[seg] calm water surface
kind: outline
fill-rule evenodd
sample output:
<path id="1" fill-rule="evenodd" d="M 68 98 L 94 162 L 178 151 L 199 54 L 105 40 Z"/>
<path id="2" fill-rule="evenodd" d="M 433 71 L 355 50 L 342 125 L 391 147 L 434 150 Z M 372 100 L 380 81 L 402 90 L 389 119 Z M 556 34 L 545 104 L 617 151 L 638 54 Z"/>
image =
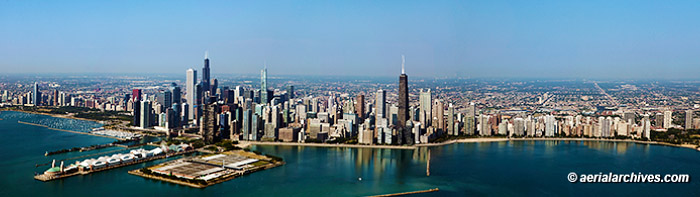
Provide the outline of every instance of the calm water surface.
<path id="1" fill-rule="evenodd" d="M 36 172 L 42 173 L 48 166 L 35 168 L 35 164 L 46 163 L 54 159 L 63 159 L 109 151 L 127 151 L 116 147 L 87 152 L 62 154 L 49 157 L 43 157 L 44 151 L 112 142 L 114 139 L 57 131 L 43 127 L 21 124 L 16 121 L 31 122 L 57 128 L 81 131 L 100 126 L 98 123 L 17 112 L 0 112 L 0 150 L 0 174 L 0 196 L 36 196 L 40 195 L 81 196 L 139 196 L 150 195 L 167 196 L 225 195 L 246 196 L 354 196 L 371 195 L 439 188 L 439 192 L 423 194 L 419 196 L 471 195 L 586 196 L 594 195 L 645 196 L 669 195 L 700 196 L 699 182 L 694 180 L 700 178 L 700 152 L 683 148 L 628 143 L 592 142 L 529 141 L 456 144 L 430 148 L 430 176 L 426 176 L 427 148 L 408 150 L 266 146 L 253 146 L 253 150 L 283 157 L 288 164 L 249 175 L 203 189 L 197 189 L 143 178 L 127 174 L 127 171 L 163 162 L 159 160 L 87 175 L 49 182 L 35 181 L 32 176 Z M 565 177 L 569 172 L 586 173 L 610 172 L 617 173 L 641 172 L 646 173 L 679 173 L 690 174 L 692 183 L 668 184 L 593 184 L 569 183 Z"/>

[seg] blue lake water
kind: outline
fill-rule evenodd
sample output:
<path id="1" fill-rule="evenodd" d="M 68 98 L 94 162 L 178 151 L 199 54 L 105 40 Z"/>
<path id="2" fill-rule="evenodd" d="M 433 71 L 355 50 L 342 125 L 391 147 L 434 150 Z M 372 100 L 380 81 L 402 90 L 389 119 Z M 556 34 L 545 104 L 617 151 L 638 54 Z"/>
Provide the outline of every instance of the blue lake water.
<path id="1" fill-rule="evenodd" d="M 250 196 L 354 196 L 373 195 L 439 188 L 439 192 L 422 194 L 417 196 L 511 195 L 526 196 L 589 196 L 593 195 L 610 196 L 700 196 L 700 182 L 693 179 L 700 178 L 700 152 L 691 149 L 644 144 L 607 142 L 523 141 L 455 144 L 430 148 L 430 176 L 426 176 L 427 148 L 412 150 L 300 147 L 280 146 L 255 146 L 250 149 L 282 157 L 288 163 L 283 166 L 259 172 L 202 189 L 198 189 L 129 175 L 127 171 L 152 165 L 164 160 L 154 161 L 92 174 L 48 182 L 35 181 L 32 174 L 46 170 L 47 166 L 35 167 L 36 164 L 49 162 L 53 159 L 62 159 L 120 149 L 115 147 L 95 151 L 61 154 L 50 157 L 43 156 L 44 151 L 112 142 L 113 139 L 59 131 L 37 126 L 21 124 L 16 121 L 32 122 L 56 128 L 83 131 L 100 125 L 95 122 L 57 118 L 41 115 L 2 111 L 0 115 L 0 159 L 0 196 L 36 196 L 40 195 L 81 196 L 142 196 L 146 195 L 169 196 L 221 195 Z M 566 178 L 568 172 L 587 173 L 629 173 L 634 172 L 668 174 L 674 173 L 691 175 L 691 183 L 599 183 L 593 184 L 569 183 Z"/>

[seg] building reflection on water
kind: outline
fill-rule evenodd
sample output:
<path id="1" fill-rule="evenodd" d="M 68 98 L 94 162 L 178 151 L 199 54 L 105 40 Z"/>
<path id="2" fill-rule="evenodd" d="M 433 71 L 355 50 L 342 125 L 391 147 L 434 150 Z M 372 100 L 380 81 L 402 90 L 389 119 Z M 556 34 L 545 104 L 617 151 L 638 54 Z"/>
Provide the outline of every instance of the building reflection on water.
<path id="1" fill-rule="evenodd" d="M 596 150 L 612 154 L 623 155 L 632 150 L 648 155 L 650 145 L 626 142 L 610 142 L 579 140 L 556 140 L 528 141 L 519 141 L 487 142 L 458 144 L 432 147 L 418 147 L 414 149 L 387 149 L 365 148 L 345 148 L 341 147 L 327 148 L 296 146 L 268 146 L 263 148 L 262 153 L 279 154 L 287 160 L 292 160 L 297 164 L 306 165 L 310 162 L 324 162 L 332 168 L 345 168 L 350 167 L 349 171 L 337 172 L 365 179 L 382 179 L 387 178 L 401 180 L 410 176 L 426 176 L 427 162 L 437 163 L 441 159 L 452 160 L 445 157 L 469 156 L 467 157 L 488 157 L 490 153 L 508 157 L 538 155 L 548 157 L 557 155 L 562 150 L 574 150 L 578 148 L 584 148 Z M 317 155 L 325 155 L 331 158 L 318 159 Z"/>

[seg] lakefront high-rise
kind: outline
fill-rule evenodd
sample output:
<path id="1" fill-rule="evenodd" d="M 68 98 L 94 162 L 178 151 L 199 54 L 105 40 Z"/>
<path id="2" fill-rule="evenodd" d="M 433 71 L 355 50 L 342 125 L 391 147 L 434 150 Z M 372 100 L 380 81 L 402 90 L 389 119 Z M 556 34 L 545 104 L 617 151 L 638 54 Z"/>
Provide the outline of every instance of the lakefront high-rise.
<path id="1" fill-rule="evenodd" d="M 386 91 L 379 89 L 377 92 L 375 101 L 376 113 L 377 118 L 386 118 Z"/>
<path id="2" fill-rule="evenodd" d="M 405 126 L 407 126 L 406 122 L 409 120 L 408 107 L 409 103 L 408 94 L 408 77 L 405 73 L 405 58 L 402 54 L 402 65 L 401 74 L 399 78 L 398 104 L 398 117 L 397 126 L 399 130 L 398 136 L 398 140 L 399 144 L 412 144 L 413 140 L 411 140 L 411 133 L 410 135 L 411 130 Z"/>

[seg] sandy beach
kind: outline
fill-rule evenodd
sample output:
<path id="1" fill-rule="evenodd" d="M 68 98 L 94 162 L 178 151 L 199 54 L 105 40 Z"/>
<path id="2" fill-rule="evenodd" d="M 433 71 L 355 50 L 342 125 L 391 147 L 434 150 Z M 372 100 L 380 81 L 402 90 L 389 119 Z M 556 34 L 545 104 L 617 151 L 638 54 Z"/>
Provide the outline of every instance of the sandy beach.
<path id="1" fill-rule="evenodd" d="M 607 139 L 585 138 L 496 138 L 493 137 L 489 138 L 471 138 L 452 140 L 439 143 L 419 144 L 411 146 L 385 145 L 370 145 L 348 144 L 334 144 L 312 143 L 284 142 L 271 142 L 249 141 L 240 141 L 238 146 L 245 149 L 251 145 L 261 145 L 284 146 L 299 146 L 322 147 L 336 147 L 359 148 L 368 148 L 391 149 L 414 149 L 420 147 L 426 147 L 441 146 L 456 143 L 473 143 L 494 142 L 517 141 L 588 141 L 611 142 L 621 142 L 645 144 L 660 145 L 687 148 L 700 151 L 695 145 L 687 144 L 680 145 L 661 142 L 626 139 Z"/>

